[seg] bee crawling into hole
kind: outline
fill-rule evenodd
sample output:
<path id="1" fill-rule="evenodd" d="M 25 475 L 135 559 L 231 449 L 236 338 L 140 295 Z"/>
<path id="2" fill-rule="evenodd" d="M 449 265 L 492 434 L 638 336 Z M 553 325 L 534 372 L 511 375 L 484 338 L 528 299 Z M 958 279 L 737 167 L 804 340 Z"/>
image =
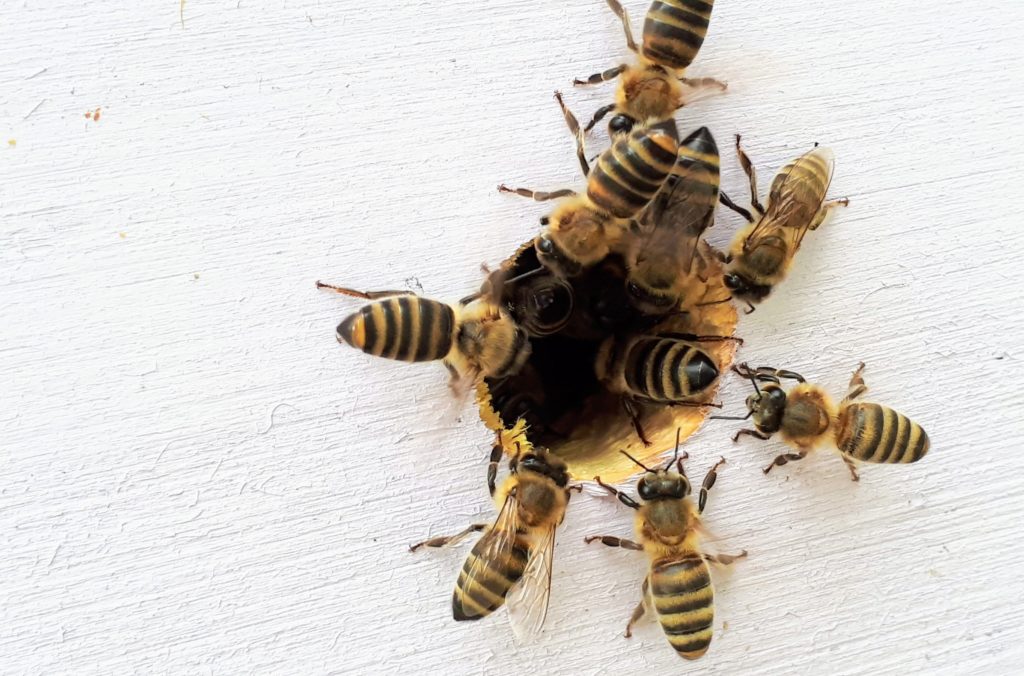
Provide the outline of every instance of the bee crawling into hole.
<path id="1" fill-rule="evenodd" d="M 786 443 L 796 448 L 799 452 L 780 454 L 762 471 L 767 475 L 772 468 L 803 459 L 813 449 L 827 442 L 834 444 L 849 470 L 853 481 L 859 481 L 856 462 L 879 464 L 914 463 L 924 457 L 930 446 L 928 435 L 922 427 L 904 415 L 884 405 L 856 401 L 867 389 L 862 373 L 866 367 L 862 361 L 854 372 L 849 383 L 847 394 L 837 407 L 822 387 L 809 383 L 798 373 L 766 367 L 752 369 L 745 363 L 732 367 L 735 372 L 751 381 L 755 391 L 746 400 L 748 414 L 742 417 L 712 416 L 719 419 L 745 420 L 752 417 L 755 429 L 741 429 L 732 437 L 735 443 L 744 435 L 767 441 L 777 431 Z M 787 393 L 780 384 L 780 379 L 796 380 L 798 384 Z"/>
<path id="2" fill-rule="evenodd" d="M 701 546 L 701 516 L 706 506 L 709 493 L 716 482 L 718 468 L 726 462 L 724 458 L 713 465 L 704 478 L 696 505 L 691 496 L 691 486 L 683 468 L 686 453 L 679 457 L 678 442 L 674 454 L 663 467 L 652 469 L 622 452 L 646 472 L 636 484 L 640 502 L 594 477 L 594 481 L 628 507 L 636 511 L 635 527 L 639 543 L 613 536 L 599 535 L 585 537 L 586 544 L 600 540 L 604 545 L 646 552 L 650 560 L 650 567 L 642 585 L 642 598 L 627 624 L 625 635 L 628 639 L 636 622 L 646 613 L 653 610 L 671 646 L 683 657 L 690 660 L 699 658 L 707 651 L 713 636 L 714 594 L 708 562 L 726 566 L 747 555 L 746 549 L 735 555 L 703 553 Z"/>

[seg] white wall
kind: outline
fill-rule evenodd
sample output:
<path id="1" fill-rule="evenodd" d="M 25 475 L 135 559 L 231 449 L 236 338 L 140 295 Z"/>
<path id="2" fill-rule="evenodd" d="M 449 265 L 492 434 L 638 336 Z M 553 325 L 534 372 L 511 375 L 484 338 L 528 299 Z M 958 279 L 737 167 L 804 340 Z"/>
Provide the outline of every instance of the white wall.
<path id="1" fill-rule="evenodd" d="M 443 668 L 449 673 L 696 671 L 723 673 L 989 673 L 1024 666 L 1021 619 L 1022 372 L 1022 58 L 1024 6 L 1017 2 L 718 0 L 709 38 L 692 73 L 728 79 L 730 93 L 688 109 L 680 126 L 710 125 L 723 147 L 740 131 L 763 177 L 817 140 L 834 148 L 838 161 L 832 194 L 850 196 L 851 207 L 806 240 L 794 273 L 769 303 L 741 323 L 745 360 L 791 366 L 840 393 L 855 362 L 866 360 L 872 396 L 913 416 L 930 430 L 934 450 L 919 467 L 866 469 L 855 486 L 838 458 L 825 454 L 765 477 L 758 470 L 781 445 L 728 442 L 734 423 L 710 423 L 688 443 L 692 473 L 727 455 L 707 516 L 724 552 L 746 547 L 751 557 L 717 580 L 719 634 L 699 664 L 679 661 L 652 623 L 628 642 L 619 635 L 638 595 L 644 557 L 581 543 L 585 533 L 630 533 L 630 515 L 611 501 L 580 496 L 559 535 L 549 627 L 541 644 L 516 650 L 502 615 L 466 627 L 450 620 L 449 595 L 465 550 L 409 555 L 406 544 L 494 514 L 483 486 L 489 435 L 469 411 L 459 423 L 447 417 L 443 369 L 378 362 L 335 344 L 334 325 L 356 305 L 312 288 L 318 278 L 370 288 L 402 286 L 414 277 L 431 296 L 454 300 L 480 282 L 480 262 L 496 263 L 533 232 L 542 207 L 496 193 L 499 180 L 554 188 L 578 181 L 571 143 L 550 94 L 557 86 L 582 115 L 609 99 L 611 87 L 572 91 L 570 79 L 608 67 L 625 55 L 619 25 L 600 0 L 410 2 L 188 1 L 180 23 L 178 2 L 118 3 L 27 0 L 0 5 L 0 301 L 5 326 L 0 351 L 0 670 L 13 673 L 308 673 Z M 731 153 L 724 153 L 724 188 L 740 198 L 746 183 Z M 723 210 L 711 240 L 726 242 L 739 219 Z M 722 395 L 740 408 L 745 384 L 730 379 Z M 645 2 L 626 3 L 639 27 Z"/>

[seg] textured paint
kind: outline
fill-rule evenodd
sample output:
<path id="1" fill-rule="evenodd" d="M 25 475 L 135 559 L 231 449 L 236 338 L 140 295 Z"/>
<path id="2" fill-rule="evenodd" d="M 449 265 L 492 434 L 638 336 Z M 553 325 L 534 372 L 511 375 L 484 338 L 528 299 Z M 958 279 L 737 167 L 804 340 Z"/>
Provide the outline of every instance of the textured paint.
<path id="1" fill-rule="evenodd" d="M 0 133 L 18 143 L 0 153 L 0 543 L 0 670 L 11 673 L 310 673 L 414 670 L 443 664 L 448 674 L 521 673 L 527 668 L 570 673 L 951 673 L 1006 672 L 1022 664 L 1020 504 L 1024 487 L 1021 277 L 1024 211 L 1017 196 L 1024 159 L 1019 120 L 1024 100 L 1019 74 L 1024 5 L 1005 2 L 862 2 L 718 0 L 707 40 L 689 74 L 729 80 L 729 93 L 702 101 L 681 115 L 681 133 L 707 123 L 725 151 L 738 131 L 767 186 L 771 172 L 818 140 L 836 151 L 835 196 L 850 196 L 851 206 L 806 240 L 791 277 L 757 313 L 741 319 L 742 359 L 791 367 L 841 393 L 857 361 L 866 360 L 869 396 L 911 416 L 929 431 L 933 449 L 919 466 L 865 467 L 856 486 L 839 459 L 825 454 L 761 475 L 781 444 L 729 443 L 735 423 L 711 422 L 686 445 L 697 477 L 722 453 L 729 459 L 710 498 L 707 523 L 728 553 L 746 547 L 751 557 L 716 579 L 716 637 L 699 664 L 683 664 L 651 622 L 621 638 L 646 566 L 641 554 L 582 544 L 585 533 L 630 534 L 629 510 L 602 497 L 574 496 L 558 545 L 549 625 L 542 643 L 515 649 L 503 615 L 469 625 L 450 620 L 450 593 L 466 549 L 408 554 L 406 544 L 494 515 L 484 487 L 489 437 L 471 410 L 460 424 L 449 410 L 443 368 L 385 362 L 336 344 L 334 326 L 358 304 L 313 289 L 315 279 L 379 289 L 420 285 L 430 295 L 454 301 L 480 282 L 480 262 L 495 264 L 536 231 L 543 206 L 495 192 L 499 181 L 545 188 L 580 184 L 572 143 L 550 92 L 558 87 L 581 117 L 612 98 L 612 86 L 574 91 L 571 80 L 611 66 L 626 55 L 620 26 L 601 0 L 522 2 L 190 2 L 183 30 L 177 3 L 29 2 L 0 5 Z M 747 185 L 733 156 L 725 154 L 722 188 L 740 200 Z M 746 386 L 729 378 L 720 395 L 739 413 Z M 724 243 L 740 219 L 722 210 L 711 240 Z M 638 27 L 645 2 L 627 3 Z"/>

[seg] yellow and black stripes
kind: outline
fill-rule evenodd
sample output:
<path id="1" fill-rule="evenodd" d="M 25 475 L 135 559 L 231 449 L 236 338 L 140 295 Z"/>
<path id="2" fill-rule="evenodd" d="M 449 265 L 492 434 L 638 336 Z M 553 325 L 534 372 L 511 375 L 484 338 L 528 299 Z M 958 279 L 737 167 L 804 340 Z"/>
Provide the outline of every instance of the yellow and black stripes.
<path id="1" fill-rule="evenodd" d="M 670 120 L 660 124 L 635 130 L 628 135 L 618 140 L 600 156 L 588 178 L 587 195 L 594 204 L 616 218 L 624 219 L 634 217 L 650 202 L 670 174 L 677 159 L 679 140 L 674 121 Z"/>
<path id="2" fill-rule="evenodd" d="M 523 575 L 529 556 L 529 547 L 524 540 L 517 538 L 516 544 L 508 550 L 507 556 L 500 558 L 484 553 L 490 546 L 492 538 L 497 537 L 497 533 L 489 533 L 477 542 L 465 561 L 458 578 L 452 600 L 453 619 L 460 621 L 481 619 L 503 605 L 510 589 Z"/>
<path id="3" fill-rule="evenodd" d="M 712 639 L 714 614 L 713 601 L 714 594 L 708 564 L 697 554 L 680 559 L 655 562 L 650 571 L 650 588 L 651 598 L 660 623 L 670 644 L 685 659 L 697 659 L 706 652 Z"/>
<path id="4" fill-rule="evenodd" d="M 683 70 L 691 64 L 701 47 L 707 32 L 713 6 L 713 0 L 655 0 L 651 5 L 646 15 L 643 30 L 642 54 L 647 60 L 674 70 Z"/>
<path id="5" fill-rule="evenodd" d="M 442 359 L 450 352 L 453 342 L 456 319 L 453 309 L 444 303 L 411 295 L 406 295 L 381 300 L 367 305 L 341 322 L 337 329 L 338 339 L 371 355 L 405 361 L 426 361 Z"/>
<path id="6" fill-rule="evenodd" d="M 636 396 L 656 402 L 680 402 L 700 394 L 710 386 L 719 375 L 718 368 L 708 354 L 691 343 L 673 338 L 651 337 L 640 337 L 630 343 L 625 358 L 624 376 L 628 390 Z"/>
<path id="7" fill-rule="evenodd" d="M 783 166 L 774 178 L 771 187 L 769 197 L 769 212 L 773 203 L 781 199 L 796 200 L 803 206 L 816 212 L 820 204 L 824 199 L 831 180 L 833 164 L 833 157 L 829 148 L 817 147 Z"/>
<path id="8" fill-rule="evenodd" d="M 916 423 L 893 409 L 875 403 L 854 403 L 846 406 L 841 410 L 837 421 L 836 444 L 840 451 L 857 460 L 872 463 L 911 463 L 921 459 L 928 451 L 930 443 L 926 432 Z"/>
<path id="9" fill-rule="evenodd" d="M 688 201 L 713 211 L 718 202 L 720 181 L 720 159 L 717 144 L 707 127 L 701 127 L 681 141 L 677 161 L 668 180 L 676 183 Z"/>

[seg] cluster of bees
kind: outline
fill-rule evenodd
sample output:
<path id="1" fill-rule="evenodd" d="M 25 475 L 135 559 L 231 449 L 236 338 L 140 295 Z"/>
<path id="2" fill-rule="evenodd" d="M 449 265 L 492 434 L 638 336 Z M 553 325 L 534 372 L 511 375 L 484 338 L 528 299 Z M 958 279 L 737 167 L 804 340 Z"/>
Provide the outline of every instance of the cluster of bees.
<path id="1" fill-rule="evenodd" d="M 541 221 L 542 232 L 488 275 L 480 290 L 453 305 L 401 291 L 361 291 L 317 282 L 317 286 L 371 301 L 338 325 L 337 340 L 375 356 L 412 362 L 441 361 L 448 368 L 456 394 L 475 393 L 482 420 L 497 433 L 487 469 L 487 484 L 499 511 L 492 524 L 474 524 L 454 536 L 429 538 L 411 548 L 448 546 L 481 531 L 458 576 L 451 607 L 455 620 L 478 620 L 505 605 L 517 637 L 538 633 L 547 612 L 555 535 L 577 481 L 590 479 L 636 513 L 637 542 L 603 534 L 585 540 L 647 553 L 650 567 L 642 583 L 642 599 L 630 619 L 625 636 L 645 612 L 656 615 L 671 646 L 684 658 L 695 659 L 707 652 L 713 633 L 713 590 L 708 563 L 727 565 L 747 554 L 713 555 L 702 550 L 700 521 L 723 458 L 707 472 L 695 502 L 679 444 L 701 424 L 714 401 L 720 379 L 742 340 L 733 336 L 738 302 L 749 314 L 785 277 L 806 233 L 817 228 L 844 199 L 826 199 L 834 164 L 832 152 L 818 145 L 785 165 L 773 178 L 765 204 L 759 200 L 755 168 L 736 137 L 735 150 L 751 187 L 750 210 L 738 205 L 719 189 L 719 152 L 713 135 L 704 126 L 681 138 L 674 114 L 694 98 L 726 87 L 714 79 L 684 77 L 707 32 L 713 0 L 654 0 L 647 13 L 638 46 L 627 14 L 617 0 L 606 1 L 621 21 L 635 61 L 577 81 L 578 86 L 618 80 L 615 102 L 599 109 L 584 128 L 555 94 L 575 143 L 586 187 L 543 192 L 501 185 L 498 190 L 556 204 Z M 767 440 L 777 432 L 793 450 L 778 456 L 763 471 L 802 459 L 817 446 L 833 445 L 857 481 L 857 463 L 911 463 L 922 459 L 930 444 L 921 426 L 888 407 L 858 400 L 866 389 L 860 364 L 838 406 L 823 389 L 790 370 L 739 364 L 731 368 L 752 385 L 745 416 L 754 426 L 735 433 Z M 703 241 L 719 202 L 748 221 L 722 253 Z M 611 145 L 590 164 L 585 151 L 585 134 L 607 115 Z M 635 472 L 642 469 L 634 498 L 610 485 Z M 674 453 L 663 465 L 655 462 L 675 437 Z M 498 467 L 507 455 L 509 476 L 498 484 Z M 787 392 L 781 380 L 797 381 Z"/>

